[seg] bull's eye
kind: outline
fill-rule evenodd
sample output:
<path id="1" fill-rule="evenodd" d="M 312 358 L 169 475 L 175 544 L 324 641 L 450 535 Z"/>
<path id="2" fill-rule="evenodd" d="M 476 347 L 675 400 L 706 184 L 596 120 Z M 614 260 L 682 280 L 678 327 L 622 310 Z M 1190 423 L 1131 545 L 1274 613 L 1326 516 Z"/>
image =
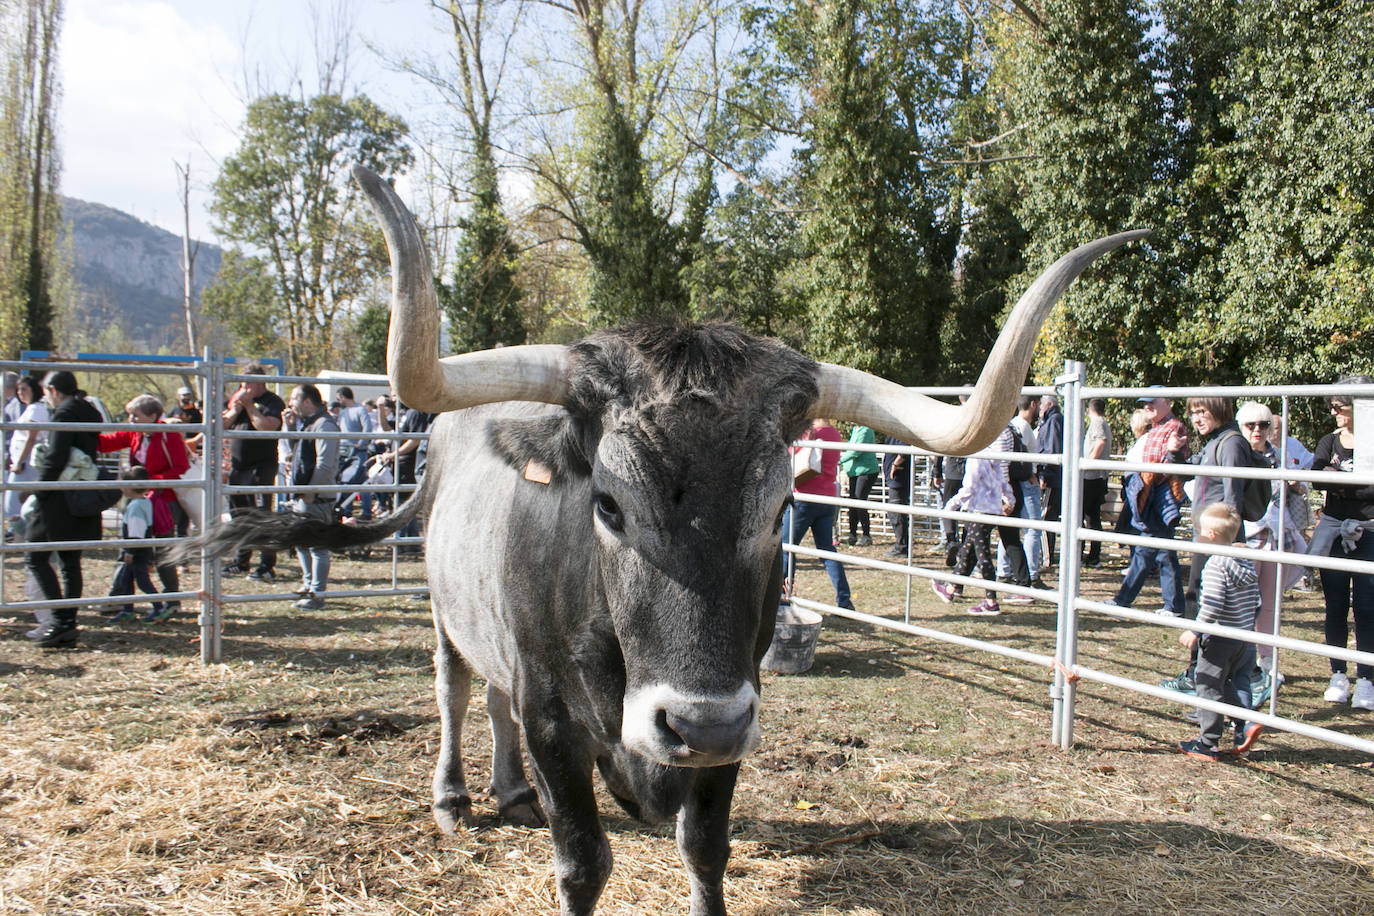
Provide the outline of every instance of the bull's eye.
<path id="1" fill-rule="evenodd" d="M 594 498 L 594 502 L 596 514 L 606 526 L 615 531 L 623 530 L 623 517 L 620 508 L 614 499 L 606 494 L 597 494 Z"/>

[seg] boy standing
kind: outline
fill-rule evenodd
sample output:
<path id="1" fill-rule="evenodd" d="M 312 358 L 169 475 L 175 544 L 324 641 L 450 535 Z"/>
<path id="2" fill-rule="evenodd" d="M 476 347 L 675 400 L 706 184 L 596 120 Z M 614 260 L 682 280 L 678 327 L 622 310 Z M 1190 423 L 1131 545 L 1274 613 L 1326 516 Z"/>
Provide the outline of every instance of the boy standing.
<path id="1" fill-rule="evenodd" d="M 121 481 L 143 485 L 121 487 L 125 502 L 122 523 L 122 536 L 126 539 L 140 539 L 152 536 L 154 509 L 145 489 L 149 476 L 146 468 L 136 466 L 127 469 L 121 473 Z M 153 547 L 125 547 L 121 552 L 113 583 L 109 595 L 114 596 L 133 595 L 136 586 L 147 594 L 158 594 L 148 574 L 154 563 Z M 150 622 L 165 620 L 173 614 L 163 602 L 155 601 L 144 620 Z M 126 604 L 111 618 L 117 620 L 132 616 L 134 612 L 133 604 Z"/>
<path id="2" fill-rule="evenodd" d="M 1237 639 L 1185 630 L 1180 635 L 1179 642 L 1189 650 L 1198 645 L 1198 657 L 1195 676 L 1198 697 L 1251 709 L 1250 674 L 1256 663 L 1255 644 Z M 1258 576 L 1250 560 L 1212 555 L 1202 568 L 1198 621 L 1241 629 L 1253 629 L 1259 606 Z M 1242 519 L 1234 508 L 1222 501 L 1207 505 L 1198 520 L 1198 540 L 1212 544 L 1231 545 L 1240 527 Z M 1214 761 L 1218 758 L 1218 745 L 1224 726 L 1223 714 L 1199 708 L 1200 729 L 1198 738 L 1180 743 L 1180 751 L 1191 756 Z M 1234 752 L 1240 754 L 1249 751 L 1263 728 L 1260 724 L 1235 720 L 1234 725 Z"/>

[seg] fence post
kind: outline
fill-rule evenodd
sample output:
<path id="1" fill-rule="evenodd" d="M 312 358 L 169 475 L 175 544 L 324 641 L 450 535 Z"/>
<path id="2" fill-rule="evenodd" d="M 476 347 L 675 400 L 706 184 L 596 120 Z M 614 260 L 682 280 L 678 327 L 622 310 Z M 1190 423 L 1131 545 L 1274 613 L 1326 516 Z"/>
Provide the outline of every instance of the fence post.
<path id="1" fill-rule="evenodd" d="M 213 524 L 219 524 L 221 499 L 220 488 L 224 439 L 221 404 L 223 389 L 223 361 L 213 356 L 207 347 L 202 365 L 207 369 L 203 399 L 206 428 L 202 451 L 205 476 L 204 504 L 201 535 Z M 201 659 L 203 664 L 216 664 L 222 662 L 222 639 L 221 568 L 217 558 L 201 552 L 201 579 L 203 594 L 198 622 L 201 633 Z"/>
<path id="2" fill-rule="evenodd" d="M 1065 750 L 1072 747 L 1075 685 L 1066 675 L 1077 662 L 1077 614 L 1074 603 L 1079 591 L 1081 550 L 1077 535 L 1082 521 L 1082 484 L 1079 466 L 1083 444 L 1083 417 L 1082 389 L 1085 371 L 1083 362 L 1065 361 L 1064 375 L 1054 381 L 1063 399 L 1064 424 L 1063 463 L 1061 467 L 1061 498 L 1059 563 L 1060 577 L 1054 677 L 1052 721 L 1052 741 Z"/>

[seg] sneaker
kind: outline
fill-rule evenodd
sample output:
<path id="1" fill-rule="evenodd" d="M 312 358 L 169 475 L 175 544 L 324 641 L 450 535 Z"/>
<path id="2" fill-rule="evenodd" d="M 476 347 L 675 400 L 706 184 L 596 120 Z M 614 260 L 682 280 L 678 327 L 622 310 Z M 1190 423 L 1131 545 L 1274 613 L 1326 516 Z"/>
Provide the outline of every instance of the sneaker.
<path id="1" fill-rule="evenodd" d="M 1033 588 L 1046 591 L 1054 591 L 1041 578 L 1037 577 L 1031 580 L 1030 586 Z"/>
<path id="2" fill-rule="evenodd" d="M 1002 612 L 997 602 L 991 599 L 984 599 L 984 600 L 969 608 L 968 614 L 976 616 L 997 616 Z"/>
<path id="3" fill-rule="evenodd" d="M 148 612 L 141 618 L 143 622 L 156 622 L 162 619 L 162 615 L 164 611 L 164 606 L 160 603 L 153 603 Z"/>
<path id="4" fill-rule="evenodd" d="M 294 607 L 301 610 L 308 610 L 310 611 L 321 610 L 326 607 L 325 602 L 318 596 L 312 594 L 293 603 Z"/>
<path id="5" fill-rule="evenodd" d="M 1189 756 L 1214 762 L 1220 758 L 1217 749 L 1204 744 L 1199 738 L 1188 741 L 1179 743 L 1178 747 L 1181 752 Z"/>
<path id="6" fill-rule="evenodd" d="M 1161 607 L 1155 611 L 1155 614 L 1159 616 L 1164 616 L 1177 618 L 1181 618 L 1185 615 L 1178 613 L 1166 607 Z"/>
<path id="7" fill-rule="evenodd" d="M 1374 711 L 1374 681 L 1368 678 L 1360 678 L 1356 681 L 1351 702 L 1351 708 Z"/>
<path id="8" fill-rule="evenodd" d="M 906 557 L 907 553 L 907 547 L 904 545 L 895 545 L 884 552 L 883 556 L 896 557 Z"/>
<path id="9" fill-rule="evenodd" d="M 244 568 L 236 563 L 230 563 L 222 567 L 221 572 L 221 576 L 236 576 L 245 572 Z"/>
<path id="10" fill-rule="evenodd" d="M 171 601 L 165 603 L 159 614 L 154 618 L 156 622 L 163 622 L 171 619 L 181 612 L 181 607 L 179 601 Z"/>
<path id="11" fill-rule="evenodd" d="M 1234 736 L 1235 740 L 1234 753 L 1243 754 L 1249 751 L 1254 745 L 1263 729 L 1262 725 L 1258 723 L 1249 723 L 1243 730 L 1237 729 Z"/>
<path id="12" fill-rule="evenodd" d="M 955 587 L 949 584 L 937 581 L 932 581 L 932 587 L 937 596 L 942 601 L 946 603 L 952 603 L 959 595 Z"/>
<path id="13" fill-rule="evenodd" d="M 1171 690 L 1183 693 L 1196 694 L 1196 685 L 1193 677 L 1185 672 L 1174 678 L 1161 680 L 1157 685 L 1164 689 Z"/>
<path id="14" fill-rule="evenodd" d="M 862 547 L 872 547 L 872 540 L 870 535 L 860 535 L 855 542 L 855 546 Z"/>
<path id="15" fill-rule="evenodd" d="M 1331 703 L 1342 704 L 1351 700 L 1351 686 L 1347 675 L 1343 672 L 1334 672 L 1331 677 L 1329 685 L 1324 694 L 1324 701 Z"/>
<path id="16" fill-rule="evenodd" d="M 44 648 L 56 648 L 66 646 L 74 646 L 78 642 L 79 630 L 74 624 L 68 624 L 54 622 L 46 625 L 39 629 L 31 638 L 37 647 Z"/>
<path id="17" fill-rule="evenodd" d="M 109 617 L 110 622 L 120 621 L 126 619 L 132 618 L 134 614 L 133 608 L 130 606 L 118 611 Z"/>
<path id="18" fill-rule="evenodd" d="M 309 585 L 303 585 L 302 585 L 293 592 L 299 598 L 306 598 L 313 594 L 313 592 Z"/>
<path id="19" fill-rule="evenodd" d="M 247 578 L 255 581 L 274 582 L 276 578 L 274 571 L 270 568 L 266 567 L 258 567 L 248 573 Z"/>
<path id="20" fill-rule="evenodd" d="M 844 538 L 844 543 L 848 546 L 856 546 L 857 540 L 855 536 L 851 535 Z"/>
<path id="21" fill-rule="evenodd" d="M 1031 597 L 1018 594 L 1006 594 L 1001 598 L 1002 602 L 1013 605 L 1029 605 L 1033 604 L 1035 599 Z"/>

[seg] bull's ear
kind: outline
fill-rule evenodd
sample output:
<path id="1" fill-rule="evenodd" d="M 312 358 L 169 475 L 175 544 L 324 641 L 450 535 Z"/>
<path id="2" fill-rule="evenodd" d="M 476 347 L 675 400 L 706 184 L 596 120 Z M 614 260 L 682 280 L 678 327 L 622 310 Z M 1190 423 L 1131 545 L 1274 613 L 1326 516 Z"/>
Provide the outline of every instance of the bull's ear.
<path id="1" fill-rule="evenodd" d="M 582 422 L 567 414 L 516 421 L 491 421 L 488 426 L 488 437 L 494 449 L 514 467 L 523 472 L 533 461 L 552 471 L 553 479 L 564 479 L 574 476 L 587 476 L 590 472 L 590 462 Z"/>

